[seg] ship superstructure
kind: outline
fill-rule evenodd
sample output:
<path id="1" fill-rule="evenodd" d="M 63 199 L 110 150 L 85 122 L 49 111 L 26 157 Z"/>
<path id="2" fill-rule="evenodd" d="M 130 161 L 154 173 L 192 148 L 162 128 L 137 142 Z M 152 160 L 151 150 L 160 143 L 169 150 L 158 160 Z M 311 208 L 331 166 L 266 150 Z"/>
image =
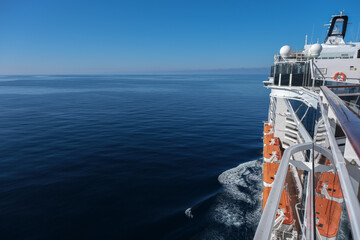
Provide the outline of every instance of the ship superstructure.
<path id="1" fill-rule="evenodd" d="M 344 42 L 348 21 L 348 16 L 341 14 L 332 17 L 327 36 L 323 44 L 305 44 L 304 49 L 294 51 L 287 45 L 282 47 L 279 54 L 274 56 L 274 61 L 268 81 L 264 81 L 264 85 L 271 90 L 268 120 L 264 122 L 263 191 L 263 212 L 254 239 L 360 239 L 360 95 L 360 42 Z"/>

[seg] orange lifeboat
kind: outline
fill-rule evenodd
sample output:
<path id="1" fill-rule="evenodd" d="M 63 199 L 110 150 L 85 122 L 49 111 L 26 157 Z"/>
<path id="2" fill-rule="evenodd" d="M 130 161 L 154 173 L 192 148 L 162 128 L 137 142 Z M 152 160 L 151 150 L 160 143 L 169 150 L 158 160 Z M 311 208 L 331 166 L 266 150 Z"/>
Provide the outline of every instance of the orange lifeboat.
<path id="1" fill-rule="evenodd" d="M 271 125 L 265 125 L 264 128 L 264 134 L 268 134 L 272 132 L 273 128 L 273 126 Z"/>
<path id="2" fill-rule="evenodd" d="M 339 181 L 338 175 L 331 172 L 323 172 L 320 177 L 317 184 L 316 191 L 319 194 L 323 194 L 327 199 L 337 198 L 332 200 L 334 200 L 341 203 L 343 197 Z M 324 194 L 324 190 L 326 191 Z"/>
<path id="3" fill-rule="evenodd" d="M 273 136 L 275 135 L 272 134 L 266 134 L 264 137 L 264 144 L 273 145 L 279 145 L 280 141 L 279 142 L 279 138 Z"/>
<path id="4" fill-rule="evenodd" d="M 263 165 L 263 182 L 266 187 L 270 187 L 274 181 L 276 173 L 277 173 L 279 166 L 279 164 L 277 163 L 270 163 L 268 162 Z"/>
<path id="5" fill-rule="evenodd" d="M 265 145 L 264 148 L 264 152 L 263 157 L 264 155 L 264 161 L 267 162 L 281 160 L 281 151 L 279 146 L 277 145 Z"/>
<path id="6" fill-rule="evenodd" d="M 283 222 L 283 224 L 285 224 L 290 225 L 294 223 L 294 221 L 292 209 L 290 203 L 290 199 L 288 194 L 286 190 L 284 188 L 280 199 L 279 206 L 278 208 L 283 210 L 284 212 L 285 218 Z M 271 187 L 266 187 L 263 192 L 263 205 L 262 209 L 264 210 L 268 197 L 270 193 Z M 280 216 L 277 214 L 276 218 L 278 218 Z"/>
<path id="7" fill-rule="evenodd" d="M 327 238 L 333 238 L 337 236 L 338 229 L 341 216 L 341 210 L 342 212 L 341 206 L 338 202 L 332 201 L 321 197 L 315 196 L 315 203 L 316 221 L 316 225 L 318 230 L 320 234 L 321 235 Z"/>

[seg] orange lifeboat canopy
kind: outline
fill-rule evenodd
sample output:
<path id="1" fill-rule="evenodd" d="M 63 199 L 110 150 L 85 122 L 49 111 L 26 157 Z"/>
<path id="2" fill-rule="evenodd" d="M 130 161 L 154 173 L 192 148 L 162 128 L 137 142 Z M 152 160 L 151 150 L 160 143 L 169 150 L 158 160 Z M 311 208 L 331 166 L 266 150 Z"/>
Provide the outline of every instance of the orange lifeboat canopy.
<path id="1" fill-rule="evenodd" d="M 343 198 L 338 176 L 335 174 L 331 172 L 323 172 L 320 177 L 317 184 L 316 191 L 316 192 L 320 194 L 324 184 L 328 185 L 327 190 L 328 193 L 330 197 L 339 198 Z"/>
<path id="2" fill-rule="evenodd" d="M 272 163 L 268 162 L 263 165 L 263 181 L 268 184 L 272 184 L 274 182 L 275 176 L 278 170 L 279 166 L 279 164 L 277 163 Z"/>
<path id="3" fill-rule="evenodd" d="M 341 210 L 342 212 L 341 205 L 337 202 L 333 201 L 317 196 L 315 196 L 315 203 L 316 221 L 316 225 L 318 229 L 320 234 L 328 238 L 333 238 L 337 236 L 338 229 L 341 216 Z"/>
<path id="4" fill-rule="evenodd" d="M 273 128 L 273 126 L 271 125 L 265 125 L 264 128 L 264 134 L 267 134 L 271 132 Z"/>
<path id="5" fill-rule="evenodd" d="M 273 136 L 275 135 L 272 134 L 268 134 L 264 136 L 264 144 L 270 145 L 273 141 L 275 143 L 272 145 L 279 145 L 279 138 Z"/>
<path id="6" fill-rule="evenodd" d="M 274 153 L 274 151 L 277 159 L 277 160 L 281 160 L 281 151 L 279 146 L 277 145 L 265 145 L 264 150 L 264 158 L 269 159 L 271 159 L 273 157 Z"/>
<path id="7" fill-rule="evenodd" d="M 294 223 L 294 221 L 292 209 L 290 203 L 290 199 L 288 194 L 286 190 L 284 188 L 280 199 L 279 206 L 278 208 L 284 210 L 285 220 L 283 221 L 283 225 L 284 224 L 290 225 Z M 271 190 L 271 187 L 266 187 L 263 192 L 263 210 L 264 210 L 267 200 Z M 279 217 L 278 213 L 276 217 L 276 218 Z"/>

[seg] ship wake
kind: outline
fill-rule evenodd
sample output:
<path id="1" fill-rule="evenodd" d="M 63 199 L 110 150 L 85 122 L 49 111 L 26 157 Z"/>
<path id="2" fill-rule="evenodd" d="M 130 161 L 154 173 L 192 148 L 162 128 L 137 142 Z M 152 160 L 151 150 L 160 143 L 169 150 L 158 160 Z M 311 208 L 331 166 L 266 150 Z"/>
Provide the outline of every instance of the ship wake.
<path id="1" fill-rule="evenodd" d="M 218 180 L 222 185 L 224 189 L 221 193 L 217 194 L 210 209 L 209 220 L 209 224 L 204 232 L 199 236 L 194 239 L 252 239 L 261 216 L 262 194 L 262 175 L 261 160 L 256 160 L 244 163 L 234 168 L 228 170 L 219 175 Z"/>

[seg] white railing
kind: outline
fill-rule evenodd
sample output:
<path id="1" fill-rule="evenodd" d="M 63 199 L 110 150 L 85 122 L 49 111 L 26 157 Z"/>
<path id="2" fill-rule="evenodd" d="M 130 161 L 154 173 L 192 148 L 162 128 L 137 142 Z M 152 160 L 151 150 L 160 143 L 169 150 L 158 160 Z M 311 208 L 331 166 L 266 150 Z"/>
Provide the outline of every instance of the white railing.
<path id="1" fill-rule="evenodd" d="M 312 162 L 308 163 L 290 160 L 291 156 L 298 152 L 308 150 L 317 152 L 328 158 L 332 162 L 337 174 L 338 174 L 340 183 L 346 206 L 345 210 L 349 217 L 351 232 L 354 239 L 360 239 L 360 205 L 358 197 L 356 193 L 357 189 L 354 189 L 351 178 L 348 171 L 344 157 L 338 146 L 336 139 L 328 118 L 328 111 L 325 111 L 323 99 L 318 97 L 319 105 L 322 117 L 316 126 L 315 133 L 317 133 L 318 127 L 323 124 L 325 128 L 327 137 L 331 148 L 331 151 L 324 147 L 313 142 L 311 137 L 307 138 L 305 143 L 298 144 L 288 147 L 284 153 L 266 204 L 261 217 L 260 222 L 256 231 L 254 239 L 261 240 L 271 238 L 277 211 L 290 162 L 298 168 L 309 172 L 309 181 L 312 182 L 314 172 L 318 172 L 329 171 L 329 166 L 316 164 L 312 158 Z M 359 122 L 358 118 L 350 117 L 351 112 L 347 111 L 346 107 L 339 97 L 338 97 L 326 87 L 321 87 L 321 90 L 325 97 L 332 100 L 325 103 L 333 108 L 337 108 L 330 114 L 334 117 L 346 119 L 347 122 L 340 124 L 346 134 L 350 137 L 355 133 L 347 133 L 350 122 L 353 121 Z M 299 223 L 301 227 L 303 235 L 306 239 L 315 239 L 317 232 L 314 221 L 313 190 L 308 188 L 314 184 L 311 182 L 307 189 L 307 196 L 309 197 L 305 205 L 306 214 L 305 215 L 305 223 Z M 359 135 L 357 138 L 352 140 L 352 144 L 358 142 Z M 305 132 L 307 130 L 299 128 L 300 132 Z M 292 107 L 286 106 L 290 109 L 290 113 L 293 112 Z M 360 146 L 351 146 L 357 149 Z M 357 131 L 357 129 L 353 129 L 352 132 Z M 301 125 L 298 121 L 297 126 Z M 292 116 L 295 120 L 298 118 Z M 301 135 L 307 136 L 305 133 Z M 346 114 L 343 116 L 339 115 Z"/>
<path id="2" fill-rule="evenodd" d="M 281 196 L 289 165 L 291 156 L 298 152 L 308 150 L 313 150 L 322 154 L 335 164 L 341 185 L 346 204 L 351 226 L 352 236 L 356 239 L 360 239 L 360 208 L 358 200 L 351 185 L 351 182 L 345 165 L 341 164 L 340 163 L 342 155 L 331 153 L 327 148 L 310 142 L 311 143 L 304 143 L 295 145 L 288 147 L 285 151 L 278 170 L 271 190 L 254 237 L 255 240 L 263 240 L 270 239 L 275 220 L 276 215 Z M 304 227 L 308 234 L 306 234 L 309 239 L 315 239 L 313 234 L 315 225 L 313 221 L 313 217 L 308 217 L 307 222 L 309 227 Z M 313 209 L 310 209 L 311 212 Z"/>

